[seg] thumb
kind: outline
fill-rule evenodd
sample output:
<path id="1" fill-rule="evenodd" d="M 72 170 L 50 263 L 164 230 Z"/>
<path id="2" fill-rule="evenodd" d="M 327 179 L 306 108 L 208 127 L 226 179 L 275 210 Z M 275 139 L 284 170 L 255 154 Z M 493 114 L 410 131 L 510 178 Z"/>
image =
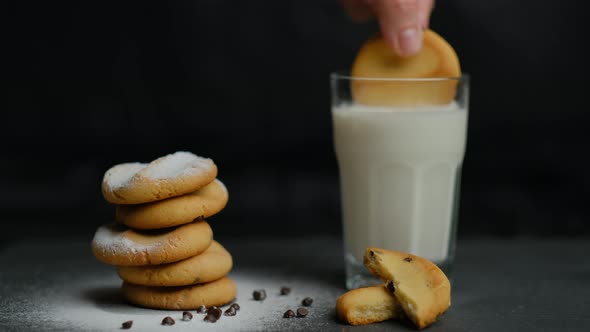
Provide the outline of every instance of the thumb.
<path id="1" fill-rule="evenodd" d="M 411 56 L 419 52 L 422 46 L 422 29 L 426 27 L 432 8 L 433 0 L 371 0 L 369 3 L 378 19 L 381 31 L 384 39 L 397 54 L 403 57 Z"/>

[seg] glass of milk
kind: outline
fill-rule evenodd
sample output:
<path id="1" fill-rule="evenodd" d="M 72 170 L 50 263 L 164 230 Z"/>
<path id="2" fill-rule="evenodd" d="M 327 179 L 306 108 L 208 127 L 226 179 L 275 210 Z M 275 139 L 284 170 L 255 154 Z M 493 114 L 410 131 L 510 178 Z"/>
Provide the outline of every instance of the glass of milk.
<path id="1" fill-rule="evenodd" d="M 468 113 L 468 77 L 411 79 L 371 78 L 351 77 L 344 73 L 331 74 L 332 99 L 332 111 L 335 151 L 339 167 L 346 270 L 346 286 L 351 289 L 379 283 L 363 266 L 363 255 L 366 248 L 371 246 L 411 253 L 432 260 L 448 274 L 454 257 L 461 170 L 465 150 Z M 373 92 L 371 86 L 378 87 Z"/>

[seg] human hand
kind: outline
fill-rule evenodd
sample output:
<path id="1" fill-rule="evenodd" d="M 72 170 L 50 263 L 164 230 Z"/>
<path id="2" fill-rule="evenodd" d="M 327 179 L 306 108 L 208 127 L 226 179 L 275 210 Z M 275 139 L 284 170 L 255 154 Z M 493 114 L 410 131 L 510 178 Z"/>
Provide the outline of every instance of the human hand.
<path id="1" fill-rule="evenodd" d="M 378 21 L 381 32 L 384 39 L 391 48 L 400 56 L 405 57 L 413 55 L 419 52 L 422 46 L 422 30 L 428 28 L 430 15 L 434 5 L 434 0 L 340 0 L 343 7 L 352 20 L 358 22 L 365 22 L 375 16 Z"/>

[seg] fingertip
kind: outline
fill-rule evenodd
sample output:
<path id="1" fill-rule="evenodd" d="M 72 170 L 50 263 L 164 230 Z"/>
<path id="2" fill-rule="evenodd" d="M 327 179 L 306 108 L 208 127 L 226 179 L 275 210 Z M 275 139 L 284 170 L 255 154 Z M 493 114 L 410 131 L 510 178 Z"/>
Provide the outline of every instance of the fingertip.
<path id="1" fill-rule="evenodd" d="M 408 57 L 417 54 L 421 50 L 422 46 L 422 28 L 416 27 L 408 28 L 403 30 L 398 33 L 394 47 L 399 56 L 404 57 Z"/>

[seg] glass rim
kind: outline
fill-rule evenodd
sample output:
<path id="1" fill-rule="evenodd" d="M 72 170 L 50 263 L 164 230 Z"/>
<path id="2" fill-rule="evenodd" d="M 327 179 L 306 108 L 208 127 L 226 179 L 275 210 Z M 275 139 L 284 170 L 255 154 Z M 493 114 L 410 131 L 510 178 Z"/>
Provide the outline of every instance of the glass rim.
<path id="1" fill-rule="evenodd" d="M 352 76 L 348 70 L 342 70 L 329 73 L 332 80 L 344 80 L 375 81 L 381 81 L 404 82 L 430 82 L 453 81 L 460 81 L 469 79 L 469 74 L 463 72 L 460 76 L 452 77 L 425 77 L 421 78 L 407 77 L 379 77 L 357 76 Z"/>

